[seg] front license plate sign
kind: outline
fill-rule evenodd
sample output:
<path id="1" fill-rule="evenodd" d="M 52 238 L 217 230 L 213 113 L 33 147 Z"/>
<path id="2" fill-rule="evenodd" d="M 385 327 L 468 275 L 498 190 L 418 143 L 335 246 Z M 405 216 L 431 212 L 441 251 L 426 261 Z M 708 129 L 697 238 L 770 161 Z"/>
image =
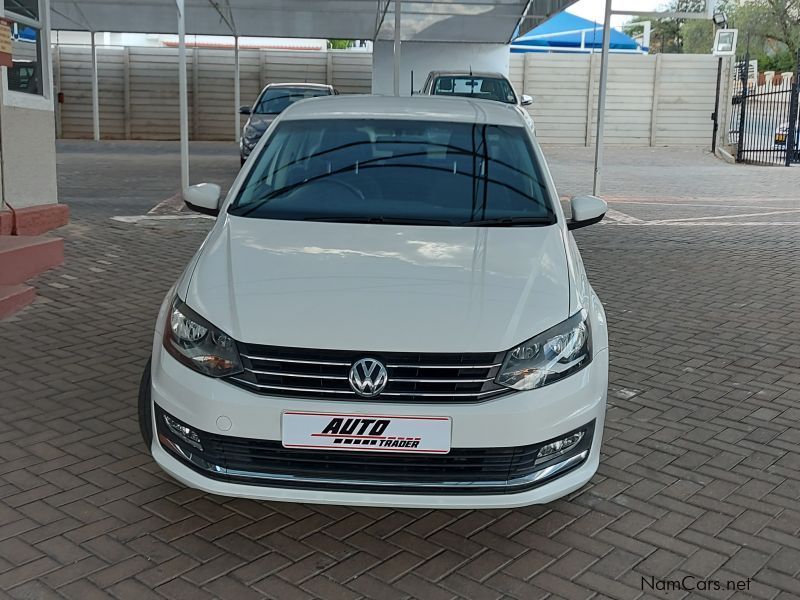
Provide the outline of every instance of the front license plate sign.
<path id="1" fill-rule="evenodd" d="M 450 451 L 451 429 L 451 418 L 444 417 L 341 414 L 287 411 L 282 414 L 282 445 L 287 448 L 300 448 L 349 451 L 445 454 Z"/>

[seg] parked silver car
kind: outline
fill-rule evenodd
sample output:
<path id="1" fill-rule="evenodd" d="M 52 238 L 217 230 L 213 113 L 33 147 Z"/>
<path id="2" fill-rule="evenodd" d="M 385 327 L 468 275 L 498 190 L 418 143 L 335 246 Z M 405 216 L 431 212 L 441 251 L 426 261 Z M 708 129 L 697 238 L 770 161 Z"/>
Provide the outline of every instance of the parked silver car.
<path id="1" fill-rule="evenodd" d="M 308 98 L 323 96 L 335 95 L 339 92 L 331 85 L 307 83 L 278 83 L 269 84 L 264 88 L 253 106 L 242 106 L 239 110 L 240 114 L 249 115 L 249 120 L 244 124 L 240 142 L 240 150 L 241 164 L 243 164 L 265 131 L 278 115 L 295 102 Z"/>
<path id="2" fill-rule="evenodd" d="M 521 106 L 527 106 L 533 103 L 533 97 L 526 95 L 517 96 L 511 83 L 504 75 L 494 72 L 434 71 L 430 72 L 420 93 L 428 95 L 456 96 L 491 100 Z"/>

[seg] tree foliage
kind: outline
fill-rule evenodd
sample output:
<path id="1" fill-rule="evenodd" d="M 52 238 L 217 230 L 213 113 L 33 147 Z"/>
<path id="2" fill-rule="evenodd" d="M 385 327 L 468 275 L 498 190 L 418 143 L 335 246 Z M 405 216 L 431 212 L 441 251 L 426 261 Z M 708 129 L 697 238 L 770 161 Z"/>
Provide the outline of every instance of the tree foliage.
<path id="1" fill-rule="evenodd" d="M 685 19 L 664 18 L 651 21 L 650 53 L 683 53 L 687 25 L 694 21 Z M 704 0 L 670 0 L 661 9 L 676 12 L 701 12 L 705 5 Z M 628 35 L 641 35 L 645 27 L 640 23 L 633 22 L 623 28 Z M 710 42 L 706 51 L 710 51 L 711 45 Z M 690 31 L 694 28 L 689 26 Z"/>
<path id="2" fill-rule="evenodd" d="M 739 44 L 742 54 L 747 48 L 748 40 L 751 54 L 767 70 L 791 70 L 795 64 L 795 60 L 800 49 L 800 0 L 738 0 L 734 5 L 731 14 L 730 25 L 740 30 Z"/>
<path id="3" fill-rule="evenodd" d="M 715 27 L 712 21 L 704 20 L 687 20 L 682 27 L 683 44 L 682 49 L 682 53 L 701 54 L 707 54 L 711 52 L 713 46 L 715 33 Z"/>
<path id="4" fill-rule="evenodd" d="M 327 49 L 333 49 L 338 50 L 347 49 L 353 46 L 353 40 L 337 39 L 327 39 Z"/>
<path id="5" fill-rule="evenodd" d="M 723 0 L 717 3 L 717 10 L 727 14 L 730 27 L 739 29 L 739 52 L 744 55 L 749 40 L 751 56 L 759 60 L 760 66 L 767 70 L 785 71 L 793 69 L 800 46 L 800 0 Z M 715 29 L 713 23 L 705 20 L 661 19 L 652 21 L 650 52 L 655 53 L 711 53 Z M 703 0 L 669 0 L 663 8 L 674 11 L 695 11 L 702 8 Z M 624 28 L 629 35 L 640 35 L 643 30 L 642 23 L 628 23 Z"/>

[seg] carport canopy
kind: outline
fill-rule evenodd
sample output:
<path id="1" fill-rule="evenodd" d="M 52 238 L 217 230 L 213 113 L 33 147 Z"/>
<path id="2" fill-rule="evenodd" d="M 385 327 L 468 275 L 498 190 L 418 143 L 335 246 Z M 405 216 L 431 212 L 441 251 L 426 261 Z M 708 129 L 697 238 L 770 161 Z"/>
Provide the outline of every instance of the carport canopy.
<path id="1" fill-rule="evenodd" d="M 363 39 L 394 39 L 394 0 L 185 0 L 185 28 L 186 34 L 240 36 Z M 529 19 L 534 27 L 573 3 L 577 0 L 402 0 L 401 40 L 407 41 L 509 43 L 522 18 Z M 51 29 L 103 32 L 127 32 L 177 34 L 176 0 L 51 0 Z"/>
<path id="2" fill-rule="evenodd" d="M 572 4 L 577 0 L 212 0 L 50 0 L 50 28 L 58 30 L 89 31 L 92 35 L 92 90 L 94 139 L 99 140 L 99 100 L 95 32 L 109 32 L 179 34 L 180 133 L 181 149 L 181 188 L 184 194 L 189 187 L 188 121 L 185 34 L 235 36 L 234 112 L 238 140 L 239 73 L 238 40 L 239 36 L 394 40 L 395 94 L 399 93 L 400 50 L 402 41 L 496 43 L 509 44 L 522 21 L 529 20 L 534 27 Z"/>

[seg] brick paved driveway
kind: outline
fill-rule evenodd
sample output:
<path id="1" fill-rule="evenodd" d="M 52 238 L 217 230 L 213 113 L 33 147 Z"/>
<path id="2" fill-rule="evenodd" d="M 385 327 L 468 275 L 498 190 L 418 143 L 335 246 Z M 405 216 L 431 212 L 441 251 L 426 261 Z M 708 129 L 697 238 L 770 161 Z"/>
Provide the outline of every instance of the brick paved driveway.
<path id="1" fill-rule="evenodd" d="M 63 144 L 59 157 L 61 194 L 74 210 L 71 224 L 59 231 L 67 240 L 67 264 L 38 280 L 39 300 L 0 328 L 0 598 L 205 598 L 440 599 L 761 598 L 800 598 L 800 330 L 795 319 L 800 307 L 800 170 L 728 166 L 697 151 L 610 151 L 607 183 L 613 211 L 607 223 L 575 233 L 592 280 L 607 308 L 612 344 L 611 390 L 603 461 L 592 483 L 567 499 L 545 506 L 499 511 L 390 510 L 267 503 L 213 497 L 181 487 L 159 471 L 140 444 L 135 415 L 136 387 L 148 352 L 157 305 L 209 227 L 207 220 L 122 223 L 108 217 L 142 214 L 176 191 L 174 145 L 104 145 L 98 153 L 88 144 Z M 550 149 L 549 155 L 563 194 L 584 192 L 592 173 L 586 149 Z M 194 175 L 229 182 L 237 167 L 235 148 L 197 145 Z M 643 591 L 642 578 L 681 579 L 694 583 L 710 580 L 750 582 L 747 591 Z"/>

